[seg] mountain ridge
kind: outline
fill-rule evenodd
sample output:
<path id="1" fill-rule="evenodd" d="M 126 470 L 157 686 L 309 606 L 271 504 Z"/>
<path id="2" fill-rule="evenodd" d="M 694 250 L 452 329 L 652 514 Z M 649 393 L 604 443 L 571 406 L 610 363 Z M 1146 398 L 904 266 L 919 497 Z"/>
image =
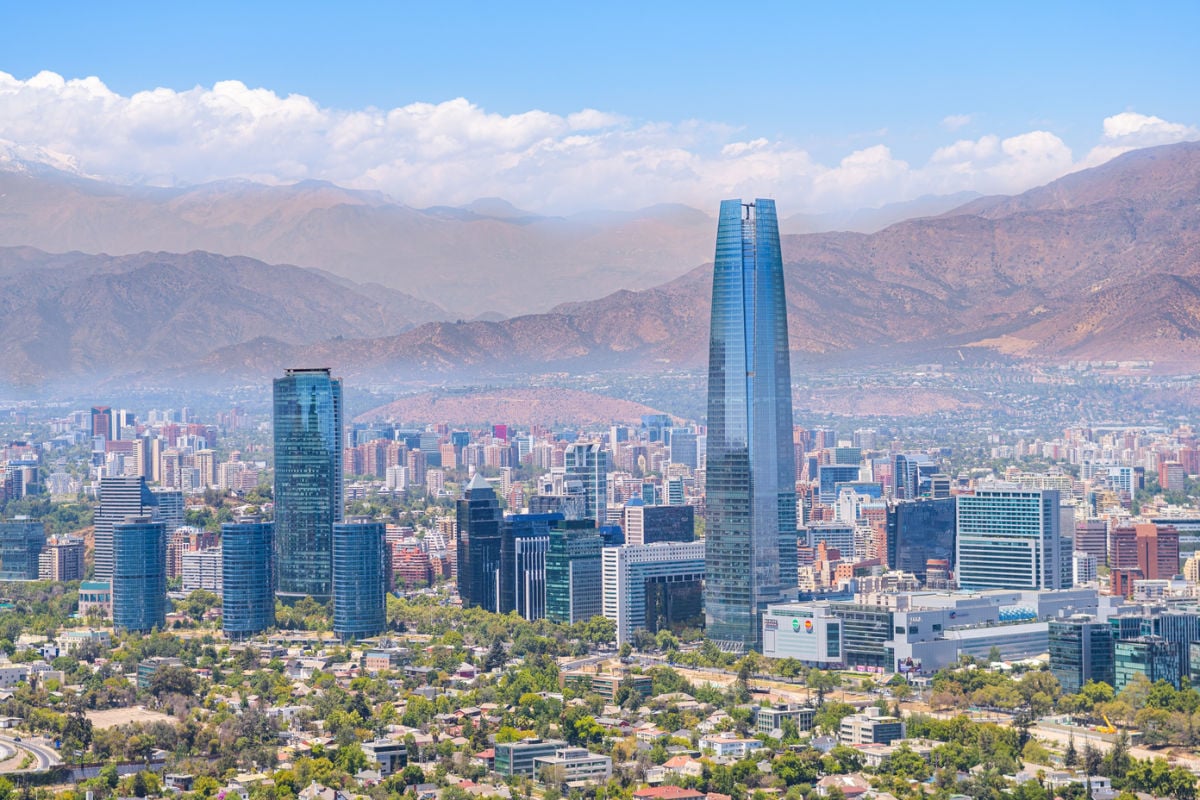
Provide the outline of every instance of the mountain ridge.
<path id="1" fill-rule="evenodd" d="M 1152 359 L 1190 369 L 1200 364 L 1200 142 L 1133 152 L 1012 198 L 978 198 L 949 213 L 903 221 L 872 234 L 841 232 L 782 236 L 793 356 L 857 363 L 903 363 L 951 348 L 1047 361 Z M 39 382 L 61 375 L 83 378 L 89 366 L 106 376 L 150 376 L 164 364 L 180 363 L 175 376 L 201 374 L 227 380 L 262 380 L 295 363 L 328 363 L 347 376 L 378 380 L 559 371 L 697 369 L 706 363 L 712 264 L 704 264 L 644 290 L 617 289 L 595 300 L 567 300 L 539 313 L 449 323 L 444 312 L 399 293 L 332 274 L 204 253 L 97 256 L 0 248 L 0 332 L 8 334 L 0 351 L 0 369 L 9 382 Z M 702 244 L 711 251 L 711 225 Z"/>

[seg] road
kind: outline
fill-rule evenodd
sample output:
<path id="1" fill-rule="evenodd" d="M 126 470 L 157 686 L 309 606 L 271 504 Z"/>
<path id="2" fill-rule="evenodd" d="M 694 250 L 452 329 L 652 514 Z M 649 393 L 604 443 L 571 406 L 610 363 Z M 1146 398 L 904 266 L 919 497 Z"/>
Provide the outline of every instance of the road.
<path id="1" fill-rule="evenodd" d="M 14 737 L 6 736 L 0 736 L 0 743 L 4 748 L 16 751 L 16 758 L 10 760 L 0 768 L 4 771 L 10 773 L 25 773 L 46 772 L 62 764 L 62 760 L 52 747 L 41 741 L 31 741 L 24 739 L 17 741 Z M 30 766 L 23 769 L 18 768 L 23 760 L 25 754 L 33 755 L 34 763 Z"/>

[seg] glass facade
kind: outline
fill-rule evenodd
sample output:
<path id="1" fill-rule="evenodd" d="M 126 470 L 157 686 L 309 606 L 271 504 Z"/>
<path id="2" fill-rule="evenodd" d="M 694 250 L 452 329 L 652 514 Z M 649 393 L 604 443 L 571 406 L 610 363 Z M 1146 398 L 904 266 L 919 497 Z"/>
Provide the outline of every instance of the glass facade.
<path id="1" fill-rule="evenodd" d="M 795 477 L 787 311 L 775 201 L 759 199 L 749 204 L 730 199 L 721 203 L 714 266 L 709 355 L 706 484 L 706 579 L 704 595 L 708 637 L 728 650 L 761 649 L 761 615 L 767 604 L 793 597 L 797 579 Z"/>
<path id="2" fill-rule="evenodd" d="M 112 526 L 112 543 L 113 567 L 111 584 L 112 611 L 114 628 L 132 631 L 147 632 L 165 626 L 166 584 L 166 531 L 163 523 L 152 522 L 149 516 L 134 516 Z"/>
<path id="3" fill-rule="evenodd" d="M 1064 694 L 1075 694 L 1090 680 L 1114 684 L 1114 650 L 1110 627 L 1107 623 L 1088 619 L 1084 620 L 1051 621 L 1048 626 L 1050 670 L 1059 681 Z"/>
<path id="4" fill-rule="evenodd" d="M 894 613 L 890 610 L 876 606 L 849 603 L 831 603 L 830 612 L 842 621 L 842 644 L 845 664 L 852 668 L 860 666 L 891 670 L 895 664 L 894 651 L 885 644 L 893 638 Z"/>
<path id="5" fill-rule="evenodd" d="M 389 565 L 386 556 L 385 523 L 370 521 L 339 522 L 332 526 L 333 544 L 333 627 L 335 634 L 344 641 L 378 635 L 386 629 L 386 598 Z"/>
<path id="6" fill-rule="evenodd" d="M 38 580 L 39 558 L 46 543 L 46 533 L 44 524 L 40 521 L 19 519 L 0 522 L 0 581 Z"/>
<path id="7" fill-rule="evenodd" d="M 609 462 L 609 453 L 600 443 L 574 443 L 567 446 L 564 456 L 564 461 L 567 481 L 578 481 L 582 484 L 584 503 L 583 516 L 596 521 L 598 527 L 606 522 L 607 502 L 607 478 Z"/>
<path id="8" fill-rule="evenodd" d="M 887 508 L 886 528 L 888 565 L 893 569 L 913 573 L 923 584 L 927 577 L 927 563 L 931 560 L 945 560 L 953 570 L 955 556 L 956 504 L 953 498 L 896 502 Z"/>
<path id="9" fill-rule="evenodd" d="M 695 628 L 702 619 L 702 587 L 705 576 L 704 544 L 700 542 L 686 543 L 659 543 L 644 545 L 628 545 L 602 549 L 603 614 L 616 623 L 618 644 L 628 641 L 636 630 L 643 629 L 652 632 L 668 629 L 678 632 L 686 628 Z"/>
<path id="10" fill-rule="evenodd" d="M 561 513 L 543 514 L 517 514 L 506 517 L 502 527 L 500 591 L 500 613 L 514 611 L 528 621 L 546 617 L 547 582 L 546 563 L 551 526 L 563 519 Z"/>
<path id="11" fill-rule="evenodd" d="M 102 478 L 100 484 L 100 505 L 95 517 L 94 550 L 94 574 L 97 580 L 110 580 L 113 574 L 113 527 L 130 516 L 153 515 L 157 508 L 157 496 L 149 490 L 143 477 L 112 476 Z"/>
<path id="12" fill-rule="evenodd" d="M 502 512 L 494 490 L 477 472 L 464 491 L 464 497 L 457 501 L 457 580 L 458 592 L 464 607 L 477 607 L 497 613 L 500 607 L 500 577 Z"/>
<path id="13" fill-rule="evenodd" d="M 1181 685 L 1181 675 L 1179 665 L 1178 645 L 1153 636 L 1144 636 L 1133 639 L 1117 641 L 1114 646 L 1115 674 L 1114 689 L 1119 693 L 1139 674 L 1144 675 L 1151 684 L 1164 679 L 1178 690 Z"/>
<path id="14" fill-rule="evenodd" d="M 587 620 L 602 614 L 602 564 L 601 557 L 603 542 L 601 535 L 585 521 L 563 521 L 550 531 L 546 560 L 546 616 L 552 621 L 569 624 Z"/>
<path id="15" fill-rule="evenodd" d="M 1002 589 L 1061 589 L 1073 586 L 1073 567 L 1070 536 L 1062 536 L 1060 526 L 1060 496 L 1057 490 L 986 489 L 957 497 L 956 558 L 957 580 L 960 588 L 971 590 Z"/>
<path id="16" fill-rule="evenodd" d="M 275 604 L 273 588 L 274 528 L 272 523 L 252 519 L 222 524 L 222 627 L 228 637 L 238 639 L 253 635 L 273 626 L 275 622 Z"/>
<path id="17" fill-rule="evenodd" d="M 274 381 L 274 427 L 276 592 L 283 599 L 292 600 L 307 596 L 323 601 L 330 598 L 332 590 L 332 525 L 343 519 L 342 418 L 342 385 L 340 379 L 332 379 L 329 369 L 293 369 Z"/>

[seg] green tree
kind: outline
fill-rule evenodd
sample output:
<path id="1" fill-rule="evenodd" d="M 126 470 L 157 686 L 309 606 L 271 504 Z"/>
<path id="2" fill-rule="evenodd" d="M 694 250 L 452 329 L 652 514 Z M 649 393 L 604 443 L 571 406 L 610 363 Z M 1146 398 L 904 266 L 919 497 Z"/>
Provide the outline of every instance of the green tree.
<path id="1" fill-rule="evenodd" d="M 814 668 L 807 673 L 806 684 L 809 689 L 817 694 L 818 702 L 818 707 L 824 706 L 825 698 L 828 693 L 841 686 L 842 680 L 839 674 Z"/>

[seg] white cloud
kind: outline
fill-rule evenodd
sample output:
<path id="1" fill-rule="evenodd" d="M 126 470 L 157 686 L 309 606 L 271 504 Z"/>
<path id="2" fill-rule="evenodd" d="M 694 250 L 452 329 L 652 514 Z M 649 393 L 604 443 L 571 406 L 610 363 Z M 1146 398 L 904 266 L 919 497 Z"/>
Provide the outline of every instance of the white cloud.
<path id="1" fill-rule="evenodd" d="M 955 131 L 971 123 L 972 119 L 972 115 L 968 114 L 957 114 L 944 117 L 941 123 L 944 128 L 950 131 Z"/>
<path id="2" fill-rule="evenodd" d="M 1126 111 L 1106 118 L 1103 122 L 1103 139 L 1085 157 L 1079 164 L 1080 168 L 1095 166 L 1133 149 L 1190 140 L 1200 139 L 1200 128 L 1183 124 L 1170 122 L 1155 116 Z"/>
<path id="3" fill-rule="evenodd" d="M 972 190 L 988 193 L 1021 191 L 1135 147 L 1200 137 L 1197 128 L 1127 111 L 1106 119 L 1098 145 L 1079 162 L 1058 136 L 1045 130 L 958 140 L 935 149 L 924 162 L 897 158 L 885 143 L 886 130 L 864 137 L 870 144 L 826 165 L 792 142 L 752 136 L 730 125 L 705 121 L 635 121 L 608 111 L 585 108 L 565 116 L 537 110 L 507 115 L 491 113 L 464 98 L 385 109 L 342 110 L 322 107 L 306 96 L 278 94 L 231 80 L 183 91 L 159 88 L 123 97 L 95 77 L 69 80 L 47 71 L 23 81 L 0 71 L 0 141 L 0 161 L 33 160 L 111 180 L 169 185 L 233 178 L 285 183 L 314 177 L 354 188 L 379 189 L 413 206 L 464 203 L 482 196 L 501 196 L 523 207 L 562 213 L 585 208 L 631 208 L 661 202 L 684 202 L 704 209 L 729 196 L 774 196 L 789 213 L 875 206 L 928 194 Z M 951 115 L 940 122 L 953 131 L 972 122 L 970 115 Z"/>

